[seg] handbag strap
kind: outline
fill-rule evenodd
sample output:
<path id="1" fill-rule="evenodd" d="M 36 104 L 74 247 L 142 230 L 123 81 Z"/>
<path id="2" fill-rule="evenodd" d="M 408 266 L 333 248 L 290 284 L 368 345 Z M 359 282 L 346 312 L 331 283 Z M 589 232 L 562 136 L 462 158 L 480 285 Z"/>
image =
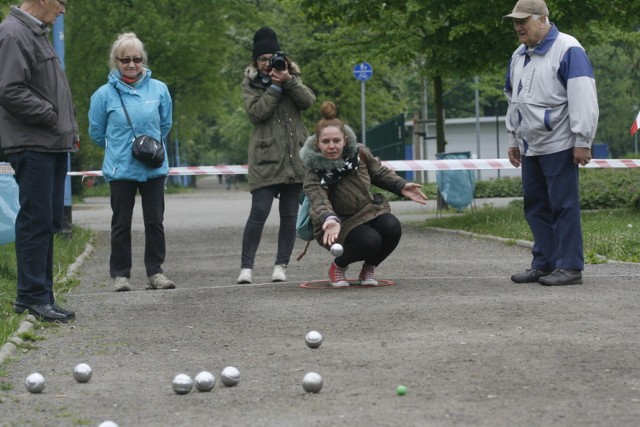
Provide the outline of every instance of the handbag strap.
<path id="1" fill-rule="evenodd" d="M 114 84 L 114 89 L 115 89 L 118 95 L 126 117 L 128 123 L 131 128 L 134 135 L 134 138 L 137 138 L 137 136 L 134 129 L 129 115 L 120 92 Z"/>

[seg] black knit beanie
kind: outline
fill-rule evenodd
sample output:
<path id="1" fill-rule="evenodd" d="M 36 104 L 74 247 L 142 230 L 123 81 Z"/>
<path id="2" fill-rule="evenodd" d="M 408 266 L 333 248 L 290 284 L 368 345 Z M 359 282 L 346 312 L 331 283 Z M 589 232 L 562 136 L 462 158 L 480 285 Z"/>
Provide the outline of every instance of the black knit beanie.
<path id="1" fill-rule="evenodd" d="M 254 35 L 253 44 L 253 54 L 252 58 L 255 60 L 257 58 L 261 55 L 268 53 L 272 54 L 280 51 L 280 47 L 277 38 L 276 34 L 270 27 L 266 26 L 256 31 Z"/>

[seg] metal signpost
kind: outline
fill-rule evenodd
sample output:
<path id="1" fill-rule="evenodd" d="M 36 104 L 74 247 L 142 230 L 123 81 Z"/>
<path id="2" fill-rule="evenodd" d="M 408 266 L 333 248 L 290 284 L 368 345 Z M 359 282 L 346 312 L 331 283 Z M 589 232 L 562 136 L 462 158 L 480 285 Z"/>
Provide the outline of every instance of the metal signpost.
<path id="1" fill-rule="evenodd" d="M 361 62 L 363 63 L 356 64 L 353 70 L 354 77 L 361 82 L 361 113 L 362 135 L 362 143 L 366 145 L 366 125 L 365 102 L 365 82 L 371 78 L 373 73 L 372 65 L 366 62 Z"/>
<path id="2" fill-rule="evenodd" d="M 65 57 L 64 34 L 64 17 L 61 13 L 57 18 L 53 26 L 53 35 L 52 40 L 53 46 L 60 63 L 63 70 L 65 69 Z M 63 235 L 70 237 L 72 233 L 72 197 L 71 178 L 67 175 L 65 180 L 64 203 L 64 218 L 62 231 Z M 68 170 L 71 170 L 71 155 L 67 153 L 67 160 Z"/>

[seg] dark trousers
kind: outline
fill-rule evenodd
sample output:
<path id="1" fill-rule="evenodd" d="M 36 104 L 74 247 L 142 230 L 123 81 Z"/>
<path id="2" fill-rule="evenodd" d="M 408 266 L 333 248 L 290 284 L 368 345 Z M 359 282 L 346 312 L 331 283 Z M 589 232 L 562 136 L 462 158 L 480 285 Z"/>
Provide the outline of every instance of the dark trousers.
<path id="1" fill-rule="evenodd" d="M 343 247 L 344 249 L 343 255 L 337 257 L 334 261 L 337 266 L 344 268 L 350 264 L 355 262 L 362 261 L 370 265 L 377 266 L 385 260 L 396 248 L 400 240 L 402 233 L 401 223 L 395 216 L 389 213 L 385 213 L 370 221 L 353 228 L 346 236 Z"/>
<path id="2" fill-rule="evenodd" d="M 584 267 L 583 241 L 579 195 L 579 177 L 578 166 L 573 163 L 573 148 L 561 152 L 539 156 L 523 156 L 522 175 L 524 199 L 524 212 L 534 238 L 532 268 L 545 271 L 552 271 L 556 269 L 569 269 L 582 271 Z"/>
<path id="3" fill-rule="evenodd" d="M 270 212 L 274 198 L 279 197 L 279 208 L 280 224 L 278 236 L 278 246 L 275 264 L 288 265 L 295 244 L 296 234 L 296 225 L 299 203 L 299 197 L 302 190 L 302 184 L 283 184 L 265 187 L 252 191 L 252 203 L 250 213 L 244 229 L 242 245 L 241 268 L 253 269 L 255 258 L 260 242 L 264 226 Z"/>
<path id="4" fill-rule="evenodd" d="M 166 251 L 163 219 L 165 207 L 164 194 L 165 177 L 157 177 L 144 182 L 126 180 L 110 181 L 112 217 L 111 236 L 110 274 L 112 278 L 121 277 L 129 278 L 132 265 L 131 229 L 136 194 L 138 190 L 141 196 L 144 227 L 145 231 L 145 244 L 144 261 L 147 277 L 164 271 L 161 267 L 165 259 Z"/>
<path id="5" fill-rule="evenodd" d="M 32 151 L 26 151 L 8 155 L 10 163 L 15 172 L 15 178 L 19 188 L 20 209 L 17 215 L 15 232 L 16 236 L 15 247 L 17 263 L 17 301 L 28 304 L 46 304 L 55 302 L 53 287 L 53 250 L 54 234 L 61 230 L 63 224 L 65 179 L 67 172 L 67 153 L 47 153 Z"/>

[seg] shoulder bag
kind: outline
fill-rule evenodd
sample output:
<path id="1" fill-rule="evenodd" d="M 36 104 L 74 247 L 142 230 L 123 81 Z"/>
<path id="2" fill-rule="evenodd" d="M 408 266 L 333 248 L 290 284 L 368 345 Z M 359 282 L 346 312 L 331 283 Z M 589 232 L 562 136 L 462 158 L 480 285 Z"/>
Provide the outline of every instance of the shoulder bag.
<path id="1" fill-rule="evenodd" d="M 130 117 L 126 108 L 119 90 L 115 88 L 119 97 L 128 123 L 131 128 L 134 135 L 134 139 L 132 147 L 132 156 L 137 160 L 148 166 L 155 168 L 161 167 L 164 161 L 165 155 L 165 151 L 162 143 L 150 136 L 146 135 L 137 136 L 133 127 Z"/>

